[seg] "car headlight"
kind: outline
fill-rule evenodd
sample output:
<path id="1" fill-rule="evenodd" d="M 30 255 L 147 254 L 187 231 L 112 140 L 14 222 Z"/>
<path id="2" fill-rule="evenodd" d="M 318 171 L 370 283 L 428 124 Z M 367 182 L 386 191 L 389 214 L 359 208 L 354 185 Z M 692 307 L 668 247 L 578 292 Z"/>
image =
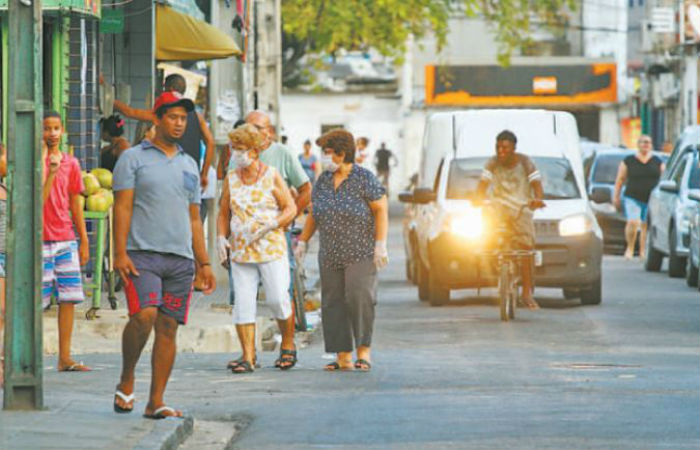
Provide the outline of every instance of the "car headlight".
<path id="1" fill-rule="evenodd" d="M 473 209 L 468 212 L 452 216 L 450 219 L 450 232 L 453 234 L 463 238 L 474 239 L 480 237 L 483 232 L 483 225 L 481 209 Z"/>
<path id="2" fill-rule="evenodd" d="M 562 219 L 559 223 L 559 232 L 560 236 L 575 236 L 587 233 L 592 230 L 592 224 L 590 219 L 584 215 L 576 215 Z"/>

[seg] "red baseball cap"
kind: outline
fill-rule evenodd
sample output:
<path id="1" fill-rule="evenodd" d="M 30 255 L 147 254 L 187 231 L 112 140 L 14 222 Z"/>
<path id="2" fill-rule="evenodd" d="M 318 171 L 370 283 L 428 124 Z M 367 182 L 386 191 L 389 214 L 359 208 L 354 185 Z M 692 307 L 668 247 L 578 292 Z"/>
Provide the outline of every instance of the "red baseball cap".
<path id="1" fill-rule="evenodd" d="M 166 91 L 161 94 L 156 100 L 153 109 L 154 113 L 158 112 L 161 108 L 168 107 L 182 106 L 189 112 L 194 110 L 194 104 L 191 100 L 184 97 L 179 92 L 175 91 Z"/>

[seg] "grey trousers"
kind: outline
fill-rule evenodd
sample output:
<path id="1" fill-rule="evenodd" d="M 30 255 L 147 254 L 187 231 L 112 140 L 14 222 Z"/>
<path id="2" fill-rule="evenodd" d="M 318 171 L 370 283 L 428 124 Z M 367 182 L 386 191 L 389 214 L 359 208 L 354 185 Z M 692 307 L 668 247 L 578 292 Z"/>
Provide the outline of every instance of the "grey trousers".
<path id="1" fill-rule="evenodd" d="M 325 348 L 327 353 L 353 352 L 353 339 L 356 346 L 371 346 L 375 312 L 377 285 L 377 270 L 372 259 L 368 259 L 351 265 L 341 270 L 326 268 L 320 265 L 321 288 L 322 294 L 322 319 Z"/>

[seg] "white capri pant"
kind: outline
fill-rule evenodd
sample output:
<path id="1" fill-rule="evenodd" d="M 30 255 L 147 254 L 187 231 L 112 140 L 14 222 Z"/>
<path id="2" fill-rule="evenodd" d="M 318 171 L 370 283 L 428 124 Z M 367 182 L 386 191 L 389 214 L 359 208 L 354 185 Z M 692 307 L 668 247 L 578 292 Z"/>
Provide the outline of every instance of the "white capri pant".
<path id="1" fill-rule="evenodd" d="M 261 277 L 265 294 L 266 302 L 271 309 L 275 318 L 279 320 L 286 320 L 291 315 L 292 311 L 289 294 L 290 278 L 290 269 L 288 259 L 286 255 L 282 258 L 264 263 L 238 263 L 232 262 L 231 268 L 235 298 L 233 313 L 233 320 L 235 324 L 250 324 L 256 322 L 257 296 L 259 282 Z"/>

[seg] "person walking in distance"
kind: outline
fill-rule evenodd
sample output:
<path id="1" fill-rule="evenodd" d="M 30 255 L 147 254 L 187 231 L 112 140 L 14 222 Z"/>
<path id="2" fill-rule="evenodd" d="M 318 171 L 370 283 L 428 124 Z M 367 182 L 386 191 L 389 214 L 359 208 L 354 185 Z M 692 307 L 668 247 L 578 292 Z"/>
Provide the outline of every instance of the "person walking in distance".
<path id="1" fill-rule="evenodd" d="M 123 153 L 115 166 L 114 189 L 116 196 L 114 210 L 115 267 L 124 281 L 130 318 L 122 334 L 122 367 L 121 378 L 114 397 L 114 411 L 121 413 L 132 412 L 134 405 L 134 369 L 151 331 L 155 330 L 152 361 L 151 389 L 144 414 L 146 418 L 182 417 L 182 412 L 165 405 L 164 392 L 174 363 L 176 352 L 176 335 L 178 327 L 187 323 L 194 273 L 194 258 L 200 263 L 203 291 L 207 295 L 215 289 L 216 283 L 206 251 L 199 210 L 200 196 L 199 172 L 196 162 L 186 154 L 178 142 L 185 130 L 189 112 L 194 109 L 193 103 L 176 92 L 168 91 L 159 96 L 155 103 L 156 135 L 152 142 L 147 140 Z"/>
<path id="2" fill-rule="evenodd" d="M 43 243 L 42 247 L 43 259 L 42 300 L 44 308 L 49 307 L 52 297 L 56 298 L 58 305 L 59 353 L 58 370 L 64 372 L 75 372 L 90 371 L 89 367 L 74 361 L 70 355 L 71 338 L 73 329 L 75 304 L 80 303 L 84 300 L 80 267 L 86 265 L 89 259 L 89 244 L 80 196 L 84 189 L 80 165 L 77 159 L 70 155 L 62 153 L 59 147 L 64 131 L 61 117 L 56 111 L 46 112 L 43 119 L 44 165 L 43 196 Z M 73 225 L 78 233 L 79 245 L 76 241 Z"/>
<path id="3" fill-rule="evenodd" d="M 299 160 L 307 176 L 313 185 L 317 177 L 320 172 L 320 165 L 316 156 L 312 152 L 312 145 L 311 141 L 307 139 L 303 145 L 303 152 L 299 156 Z"/>
<path id="4" fill-rule="evenodd" d="M 646 221 L 648 200 L 651 192 L 658 182 L 665 167 L 661 159 L 652 154 L 652 141 L 648 135 L 641 135 L 638 141 L 638 151 L 633 155 L 628 156 L 619 164 L 614 193 L 614 204 L 618 210 L 622 209 L 626 217 L 625 236 L 627 245 L 624 256 L 628 260 L 633 258 L 636 240 L 639 231 L 639 239 L 640 259 L 644 259 L 647 228 Z M 624 196 L 622 193 L 624 185 Z"/>
<path id="5" fill-rule="evenodd" d="M 356 139 L 356 154 L 355 163 L 364 168 L 370 170 L 371 164 L 368 147 L 369 143 L 369 139 L 366 137 L 360 137 Z"/>
<path id="6" fill-rule="evenodd" d="M 281 330 L 293 329 L 294 323 L 289 293 L 290 275 L 287 244 L 283 229 L 295 218 L 296 210 L 289 189 L 277 170 L 259 161 L 259 152 L 264 143 L 264 138 L 253 125 L 246 124 L 229 133 L 236 170 L 230 170 L 223 184 L 218 223 L 219 260 L 223 264 L 230 263 L 236 300 L 233 312 L 234 321 L 243 352 L 242 358 L 232 361 L 229 366 L 233 373 L 253 373 L 256 362 L 255 345 L 256 306 L 258 285 L 262 280 L 266 301 L 271 308 Z M 296 349 L 292 350 L 288 349 L 282 356 L 289 355 L 280 362 L 280 369 L 290 369 L 296 362 Z"/>
<path id="7" fill-rule="evenodd" d="M 388 213 L 386 191 L 373 174 L 355 163 L 355 143 L 352 134 L 344 130 L 338 129 L 326 133 L 317 140 L 317 144 L 323 151 L 322 162 L 324 170 L 314 188 L 312 202 L 312 214 L 308 216 L 296 250 L 297 260 L 303 261 L 309 241 L 318 228 L 320 235 L 319 261 L 321 280 L 323 333 L 326 352 L 337 354 L 336 360 L 324 367 L 329 371 L 359 369 L 367 372 L 371 367 L 371 350 L 377 290 L 377 271 L 388 263 L 387 245 Z M 353 365 L 352 358 L 353 347 L 357 353 L 357 359 Z"/>
<path id="8" fill-rule="evenodd" d="M 386 144 L 382 142 L 380 147 L 375 154 L 375 165 L 377 177 L 381 180 L 382 185 L 388 190 L 389 189 L 390 167 L 390 161 L 394 167 L 398 164 L 397 159 L 390 150 L 386 148 Z"/>

